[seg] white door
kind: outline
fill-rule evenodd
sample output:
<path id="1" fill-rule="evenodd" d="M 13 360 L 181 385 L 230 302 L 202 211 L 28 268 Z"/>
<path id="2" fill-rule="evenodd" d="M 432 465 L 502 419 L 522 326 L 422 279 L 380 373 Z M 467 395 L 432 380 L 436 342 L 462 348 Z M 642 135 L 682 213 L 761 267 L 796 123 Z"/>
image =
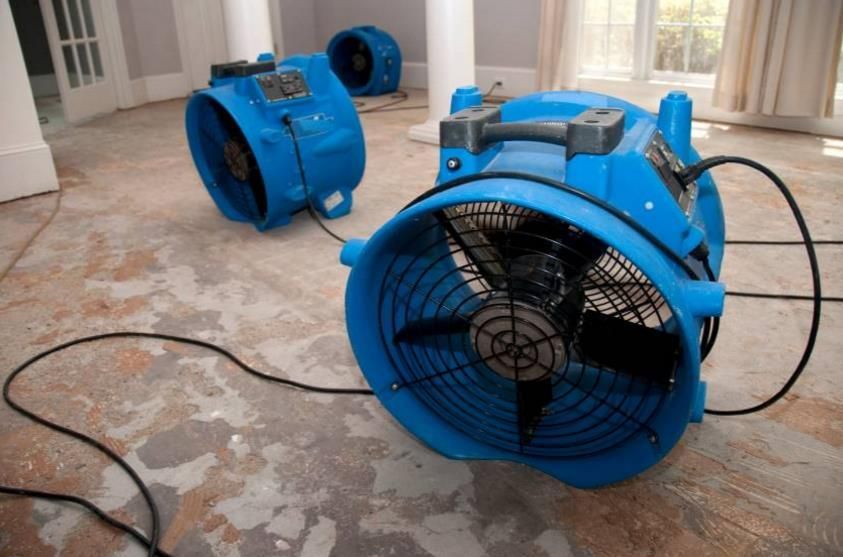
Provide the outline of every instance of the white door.
<path id="1" fill-rule="evenodd" d="M 46 30 L 54 64 L 66 121 L 72 123 L 103 113 L 114 111 L 116 107 L 114 80 L 108 63 L 107 50 L 102 32 L 103 24 L 100 0 L 40 0 Z"/>

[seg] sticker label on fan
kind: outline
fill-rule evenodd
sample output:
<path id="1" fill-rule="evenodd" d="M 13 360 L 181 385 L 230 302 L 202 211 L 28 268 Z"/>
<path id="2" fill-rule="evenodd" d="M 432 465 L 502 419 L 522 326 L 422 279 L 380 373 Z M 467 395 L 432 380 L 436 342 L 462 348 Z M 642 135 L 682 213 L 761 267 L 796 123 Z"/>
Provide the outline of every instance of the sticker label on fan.
<path id="1" fill-rule="evenodd" d="M 326 211 L 329 212 L 331 211 L 343 202 L 344 198 L 340 191 L 336 191 L 324 199 L 323 204 Z"/>

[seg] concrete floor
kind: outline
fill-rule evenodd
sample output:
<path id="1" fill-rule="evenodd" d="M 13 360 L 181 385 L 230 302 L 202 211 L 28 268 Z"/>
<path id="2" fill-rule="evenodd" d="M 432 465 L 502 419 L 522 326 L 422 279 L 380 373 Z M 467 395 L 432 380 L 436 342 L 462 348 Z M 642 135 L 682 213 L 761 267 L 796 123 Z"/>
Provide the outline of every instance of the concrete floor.
<path id="1" fill-rule="evenodd" d="M 160 502 L 166 532 L 161 546 L 179 556 L 445 556 L 828 555 L 843 554 L 843 307 L 827 304 L 815 356 L 793 395 L 763 414 L 740 418 L 712 418 L 692 427 L 668 459 L 635 479 L 597 491 L 574 490 L 534 470 L 504 462 L 450 462 L 415 442 L 373 399 L 305 394 L 259 382 L 214 355 L 198 349 L 154 341 L 119 340 L 75 348 L 34 366 L 16 385 L 13 395 L 34 410 L 103 439 L 137 468 Z M 283 376 L 325 385 L 364 385 L 346 339 L 342 298 L 348 270 L 337 263 L 338 246 L 302 213 L 289 227 L 264 234 L 221 218 L 199 182 L 184 143 L 182 100 L 149 105 L 62 130 L 49 137 L 64 192 L 60 211 L 0 284 L 0 367 L 5 373 L 30 354 L 77 336 L 125 328 L 194 336 L 220 343 L 258 367 Z M 728 299 L 720 340 L 704 370 L 713 407 L 750 405 L 779 387 L 797 360 L 809 322 L 809 303 Z M 120 517 L 146 527 L 148 518 L 139 496 L 118 468 L 85 446 L 34 425 L 2 406 L 0 410 L 0 482 L 85 495 Z M 696 144 L 704 154 L 738 154 L 760 159 L 781 173 L 800 200 L 816 238 L 842 238 L 843 142 L 801 134 L 701 123 L 695 127 Z M 423 119 L 424 110 L 364 114 L 368 151 L 367 171 L 350 216 L 330 224 L 342 235 L 365 236 L 434 180 L 437 149 L 405 139 L 407 126 Z M 0 556 L 142 556 L 139 546 L 72 506 L 0 496 Z M 730 237 L 792 239 L 798 235 L 778 195 L 748 170 L 728 168 L 715 171 L 725 199 Z M 723 279 L 733 288 L 808 293 L 806 260 L 799 247 L 733 247 L 728 252 Z M 55 194 L 0 205 L 0 269 L 4 269 L 51 211 Z M 843 295 L 841 248 L 821 247 L 826 293 Z"/>

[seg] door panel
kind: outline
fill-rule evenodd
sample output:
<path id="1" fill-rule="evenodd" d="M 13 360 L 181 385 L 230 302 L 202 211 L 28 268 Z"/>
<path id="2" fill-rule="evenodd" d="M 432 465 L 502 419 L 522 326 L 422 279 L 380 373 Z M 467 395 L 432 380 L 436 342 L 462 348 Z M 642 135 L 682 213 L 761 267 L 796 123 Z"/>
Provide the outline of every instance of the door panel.
<path id="1" fill-rule="evenodd" d="M 116 102 L 114 86 L 107 60 L 103 33 L 103 21 L 100 9 L 100 0 L 40 0 L 46 30 L 56 71 L 66 121 L 71 123 L 86 119 L 98 114 L 110 112 L 116 110 Z"/>

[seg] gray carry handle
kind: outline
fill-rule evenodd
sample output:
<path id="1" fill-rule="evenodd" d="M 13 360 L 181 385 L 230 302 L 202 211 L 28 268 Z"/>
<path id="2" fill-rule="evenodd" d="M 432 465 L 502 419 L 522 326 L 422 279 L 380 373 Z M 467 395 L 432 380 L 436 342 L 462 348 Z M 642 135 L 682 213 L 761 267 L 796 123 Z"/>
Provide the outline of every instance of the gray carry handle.
<path id="1" fill-rule="evenodd" d="M 505 141 L 529 141 L 547 143 L 565 146 L 567 144 L 568 126 L 567 122 L 559 121 L 536 121 L 534 122 L 492 123 L 488 123 L 483 126 L 481 139 L 483 144 L 488 145 Z"/>
<path id="2" fill-rule="evenodd" d="M 478 154 L 495 144 L 507 141 L 531 141 L 566 146 L 566 158 L 571 159 L 576 153 L 599 154 L 608 154 L 619 144 L 623 136 L 624 114 L 623 109 L 598 107 L 587 109 L 569 121 L 553 120 L 502 123 L 500 109 L 496 107 L 483 106 L 467 108 L 447 117 L 440 122 L 440 146 L 447 148 L 463 148 L 474 154 Z"/>

